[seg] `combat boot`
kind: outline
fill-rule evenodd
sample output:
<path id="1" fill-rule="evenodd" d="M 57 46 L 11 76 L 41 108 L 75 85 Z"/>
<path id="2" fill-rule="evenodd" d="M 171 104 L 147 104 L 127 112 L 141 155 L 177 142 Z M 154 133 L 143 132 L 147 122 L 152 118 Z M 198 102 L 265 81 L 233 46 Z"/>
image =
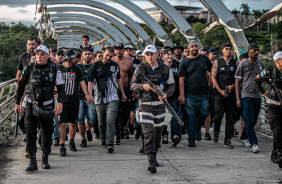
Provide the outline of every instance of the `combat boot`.
<path id="1" fill-rule="evenodd" d="M 41 167 L 44 169 L 50 169 L 50 165 L 48 163 L 48 153 L 44 152 L 43 151 L 42 156 Z"/>
<path id="2" fill-rule="evenodd" d="M 273 150 L 271 154 L 271 161 L 276 164 L 278 163 L 277 152 L 277 150 Z"/>
<path id="3" fill-rule="evenodd" d="M 156 159 L 155 153 L 150 153 L 152 152 L 148 153 L 148 160 L 149 164 L 148 167 L 148 171 L 150 171 L 152 173 L 156 173 L 157 171 L 156 165 L 155 160 L 156 162 L 155 157 Z"/>
<path id="4" fill-rule="evenodd" d="M 26 169 L 25 172 L 32 172 L 36 170 L 38 170 L 37 162 L 36 157 L 36 153 L 29 153 L 30 160 L 30 164 L 29 165 Z"/>
<path id="5" fill-rule="evenodd" d="M 278 149 L 277 153 L 277 157 L 279 168 L 282 168 L 282 149 L 280 149 L 282 148 Z"/>

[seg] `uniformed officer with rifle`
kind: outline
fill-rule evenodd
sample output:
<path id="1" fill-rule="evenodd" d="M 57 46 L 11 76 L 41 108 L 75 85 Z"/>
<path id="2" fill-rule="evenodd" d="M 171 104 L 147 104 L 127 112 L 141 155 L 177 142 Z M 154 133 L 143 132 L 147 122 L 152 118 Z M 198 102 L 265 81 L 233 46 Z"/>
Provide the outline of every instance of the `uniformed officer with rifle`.
<path id="1" fill-rule="evenodd" d="M 156 157 L 157 152 L 160 147 L 161 135 L 163 128 L 165 124 L 165 112 L 166 112 L 164 103 L 167 102 L 166 98 L 171 96 L 175 89 L 175 83 L 172 72 L 169 67 L 160 62 L 157 61 L 157 49 L 152 45 L 148 45 L 143 52 L 145 56 L 147 62 L 139 64 L 135 72 L 132 80 L 130 86 L 131 91 L 140 93 L 140 98 L 139 111 L 140 121 L 142 129 L 144 136 L 144 148 L 145 152 L 148 156 L 149 165 L 147 170 L 152 173 L 156 173 L 158 164 Z M 164 93 L 160 95 L 162 89 Z M 161 90 L 155 87 L 158 86 Z"/>
<path id="2" fill-rule="evenodd" d="M 279 168 L 282 168 L 282 51 L 280 51 L 275 54 L 273 58 L 275 62 L 275 67 L 269 67 L 261 72 L 256 78 L 254 84 L 260 93 L 266 98 L 267 108 L 268 121 L 270 125 L 271 129 L 273 133 L 273 150 L 271 156 L 271 161 L 279 165 Z M 268 91 L 265 91 L 261 84 L 265 82 L 268 86 Z"/>
<path id="3" fill-rule="evenodd" d="M 41 129 L 42 143 L 41 147 L 42 155 L 42 160 L 41 165 L 43 169 L 49 169 L 48 156 L 51 152 L 52 141 L 53 125 L 53 118 L 55 114 L 60 114 L 62 111 L 64 99 L 65 98 L 64 83 L 60 69 L 54 64 L 48 60 L 49 56 L 49 51 L 47 47 L 43 45 L 39 45 L 35 50 L 36 54 L 36 63 L 30 63 L 24 70 L 20 80 L 19 79 L 18 87 L 16 91 L 16 99 L 15 112 L 19 112 L 20 108 L 20 101 L 26 87 L 27 86 L 26 92 L 27 96 L 26 112 L 25 119 L 25 127 L 27 140 L 26 151 L 29 155 L 30 159 L 30 163 L 25 171 L 30 172 L 38 170 L 36 158 L 36 154 L 37 150 L 36 146 L 37 134 L 37 128 L 39 123 Z M 56 107 L 54 107 L 54 86 L 56 85 L 58 92 L 58 103 Z"/>

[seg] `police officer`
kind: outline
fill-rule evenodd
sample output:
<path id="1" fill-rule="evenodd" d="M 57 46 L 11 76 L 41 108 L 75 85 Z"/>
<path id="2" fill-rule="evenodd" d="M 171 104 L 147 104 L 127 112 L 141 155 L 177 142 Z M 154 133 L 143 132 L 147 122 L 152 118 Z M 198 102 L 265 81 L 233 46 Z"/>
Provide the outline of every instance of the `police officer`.
<path id="1" fill-rule="evenodd" d="M 256 78 L 254 84 L 258 91 L 266 98 L 268 119 L 271 129 L 273 133 L 273 150 L 271 156 L 271 161 L 274 163 L 278 163 L 280 169 L 282 166 L 282 125 L 281 121 L 282 117 L 282 51 L 280 51 L 275 54 L 273 58 L 275 62 L 275 67 L 269 67 L 261 72 Z M 268 91 L 265 91 L 261 85 L 265 81 L 268 85 Z"/>
<path id="2" fill-rule="evenodd" d="M 48 62 L 49 55 L 49 51 L 47 47 L 43 45 L 39 45 L 35 50 L 36 54 L 36 63 L 31 63 L 27 66 L 26 66 L 20 79 L 16 93 L 16 99 L 15 112 L 19 112 L 20 106 L 20 101 L 23 94 L 26 86 L 28 86 L 27 90 L 27 99 L 26 110 L 25 123 L 26 135 L 27 139 L 26 152 L 29 153 L 30 161 L 30 165 L 26 168 L 26 172 L 31 172 L 35 170 L 38 170 L 36 158 L 36 150 L 37 128 L 38 124 L 40 125 L 42 138 L 42 144 L 41 148 L 42 152 L 42 160 L 41 165 L 43 169 L 48 169 L 51 167 L 48 163 L 48 156 L 51 152 L 52 141 L 53 125 L 53 118 L 55 114 L 60 114 L 62 111 L 64 99 L 65 98 L 64 83 L 61 72 L 52 62 Z M 58 103 L 54 110 L 54 85 L 56 85 L 58 92 Z"/>
<path id="3" fill-rule="evenodd" d="M 161 135 L 163 129 L 165 117 L 165 107 L 161 101 L 166 98 L 172 96 L 175 89 L 175 84 L 172 71 L 165 65 L 161 62 L 157 62 L 157 50 L 154 45 L 149 45 L 144 49 L 144 54 L 147 62 L 145 63 L 139 64 L 134 75 L 130 85 L 130 89 L 135 92 L 139 92 L 140 94 L 139 114 L 143 135 L 144 133 L 144 145 L 145 153 L 147 153 L 149 162 L 148 170 L 152 173 L 156 173 L 157 171 L 156 167 L 159 165 L 156 159 L 156 153 L 160 147 Z M 153 89 L 144 78 L 140 72 L 141 70 L 155 85 L 159 85 L 163 90 L 165 94 L 163 98 L 157 96 Z"/>

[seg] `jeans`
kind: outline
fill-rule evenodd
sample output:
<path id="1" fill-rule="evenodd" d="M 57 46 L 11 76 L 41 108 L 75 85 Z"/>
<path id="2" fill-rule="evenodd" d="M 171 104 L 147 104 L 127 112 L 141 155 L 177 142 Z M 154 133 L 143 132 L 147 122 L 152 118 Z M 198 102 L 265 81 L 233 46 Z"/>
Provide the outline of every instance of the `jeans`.
<path id="1" fill-rule="evenodd" d="M 55 115 L 53 119 L 53 123 L 54 129 L 52 136 L 52 141 L 54 142 L 55 141 L 59 141 L 59 129 L 60 125 L 58 119 L 58 115 Z"/>
<path id="2" fill-rule="evenodd" d="M 120 102 L 116 100 L 105 104 L 95 104 L 99 122 L 99 129 L 101 141 L 113 146 L 114 144 L 115 130 L 116 132 L 115 121 L 118 109 L 119 103 Z"/>
<path id="3" fill-rule="evenodd" d="M 95 109 L 95 104 L 93 103 L 89 103 L 91 102 L 86 103 L 86 100 L 80 100 L 79 111 L 77 123 L 81 123 L 85 122 L 85 116 L 89 122 L 93 124 L 93 122 L 94 124 L 97 118 L 96 110 Z"/>
<path id="4" fill-rule="evenodd" d="M 209 104 L 209 95 L 207 94 L 205 95 L 186 95 L 185 100 L 185 109 L 186 113 L 183 114 L 188 114 L 188 117 L 184 116 L 185 117 L 184 121 L 186 130 L 187 130 L 188 136 L 188 142 L 195 142 L 199 129 L 202 125 L 208 115 L 209 111 L 208 112 Z"/>
<path id="5" fill-rule="evenodd" d="M 245 125 L 245 129 L 247 134 L 247 136 L 251 145 L 255 144 L 259 143 L 258 142 L 254 128 L 257 122 L 258 117 L 260 110 L 261 104 L 261 100 L 260 98 L 256 98 L 244 97 L 242 100 L 243 107 L 242 114 Z"/>
<path id="6" fill-rule="evenodd" d="M 178 136 L 182 134 L 182 126 L 179 125 L 179 124 L 174 117 L 172 117 L 171 122 L 171 138 L 175 137 L 174 136 L 174 135 L 178 135 Z M 181 106 L 179 104 L 178 97 L 170 97 L 172 98 L 168 98 L 168 101 L 171 106 L 175 112 L 176 112 L 179 117 L 180 115 L 181 110 L 180 108 Z"/>

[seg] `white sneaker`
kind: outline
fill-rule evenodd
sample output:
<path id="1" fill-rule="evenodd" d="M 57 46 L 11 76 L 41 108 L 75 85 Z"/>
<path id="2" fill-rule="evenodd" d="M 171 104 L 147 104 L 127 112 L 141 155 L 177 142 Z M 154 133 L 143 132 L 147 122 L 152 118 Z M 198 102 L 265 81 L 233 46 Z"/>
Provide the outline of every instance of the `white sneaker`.
<path id="1" fill-rule="evenodd" d="M 254 153 L 258 153 L 259 151 L 258 145 L 256 144 L 254 144 L 251 149 L 252 149 L 253 154 Z"/>
<path id="2" fill-rule="evenodd" d="M 248 139 L 244 140 L 242 140 L 242 144 L 243 143 L 245 147 L 251 147 L 251 144 L 250 144 Z"/>

